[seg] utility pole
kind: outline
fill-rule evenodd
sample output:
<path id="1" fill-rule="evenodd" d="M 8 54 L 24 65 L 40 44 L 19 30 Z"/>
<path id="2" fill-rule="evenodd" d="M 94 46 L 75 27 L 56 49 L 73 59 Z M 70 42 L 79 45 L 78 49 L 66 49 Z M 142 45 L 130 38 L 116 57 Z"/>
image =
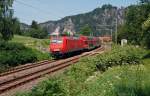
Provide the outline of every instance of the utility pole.
<path id="1" fill-rule="evenodd" d="M 113 37 L 112 34 L 113 30 L 111 28 L 111 41 Z"/>
<path id="2" fill-rule="evenodd" d="M 117 45 L 117 38 L 118 32 L 117 34 L 118 29 L 117 31 L 118 27 L 118 9 L 116 9 L 116 16 L 115 23 L 116 27 L 115 25 L 115 32 L 116 30 L 115 35 L 115 41 Z"/>
<path id="3" fill-rule="evenodd" d="M 100 28 L 98 30 L 107 30 L 110 31 L 110 34 L 112 38 L 112 32 L 113 32 L 113 29 L 112 28 L 106 28 L 106 27 L 112 27 L 113 25 L 98 25 L 98 27 L 103 27 L 103 28 Z M 105 28 L 104 28 L 105 27 Z"/>
<path id="4" fill-rule="evenodd" d="M 115 29 L 116 33 L 115 31 L 115 41 L 117 45 L 117 38 L 118 32 L 117 34 L 118 28 L 118 19 L 117 17 L 115 21 L 116 21 L 115 25 L 116 24 Z"/>

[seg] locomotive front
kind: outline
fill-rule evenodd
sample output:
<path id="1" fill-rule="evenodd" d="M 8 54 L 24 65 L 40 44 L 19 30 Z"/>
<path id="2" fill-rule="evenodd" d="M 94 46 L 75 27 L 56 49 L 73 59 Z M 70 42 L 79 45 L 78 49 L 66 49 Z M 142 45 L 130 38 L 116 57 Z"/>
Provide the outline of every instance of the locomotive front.
<path id="1" fill-rule="evenodd" d="M 63 46 L 63 38 L 61 37 L 51 37 L 50 40 L 50 51 L 53 56 L 58 56 L 62 54 Z"/>

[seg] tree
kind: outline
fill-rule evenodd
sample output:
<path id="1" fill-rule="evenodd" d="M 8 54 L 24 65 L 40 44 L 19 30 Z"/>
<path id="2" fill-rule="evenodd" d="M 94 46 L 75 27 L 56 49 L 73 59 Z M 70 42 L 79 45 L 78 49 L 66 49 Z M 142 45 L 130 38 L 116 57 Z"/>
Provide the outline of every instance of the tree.
<path id="1" fill-rule="evenodd" d="M 12 29 L 15 35 L 16 34 L 21 35 L 22 33 L 20 27 L 20 23 L 18 19 L 17 18 L 13 18 L 12 21 L 14 27 Z"/>
<path id="2" fill-rule="evenodd" d="M 114 7 L 110 4 L 106 4 L 102 6 L 103 11 L 105 9 L 112 9 Z"/>
<path id="3" fill-rule="evenodd" d="M 149 2 L 150 0 L 139 0 L 143 3 L 142 4 L 134 5 L 132 5 L 126 8 L 125 17 L 125 24 L 121 27 L 119 28 L 119 32 L 120 31 L 118 35 L 119 39 L 121 39 L 125 37 L 127 40 L 128 38 L 129 43 L 137 45 L 137 44 L 139 45 L 148 46 L 146 47 L 150 48 L 150 38 L 149 40 L 150 34 L 150 15 L 149 17 L 150 11 L 150 4 Z"/>
<path id="4" fill-rule="evenodd" d="M 46 29 L 40 27 L 37 22 L 33 20 L 31 26 L 30 31 L 29 29 L 28 35 L 32 37 L 42 39 L 47 37 L 48 35 L 48 33 Z"/>
<path id="5" fill-rule="evenodd" d="M 117 38 L 118 40 L 116 41 L 121 41 L 121 39 L 127 39 L 128 38 L 128 34 L 126 34 L 126 26 L 124 25 L 119 25 L 118 28 L 118 32 L 117 36 L 118 34 Z"/>
<path id="6" fill-rule="evenodd" d="M 11 10 L 12 6 L 14 0 L 0 0 L 0 26 L 1 24 L 0 32 L 1 38 L 4 40 L 8 40 L 12 38 L 13 36 L 13 26 L 14 28 L 12 20 L 13 16 L 13 12 L 12 8 Z"/>
<path id="7" fill-rule="evenodd" d="M 143 42 L 144 44 L 142 45 L 146 45 L 149 49 L 150 47 L 150 14 L 149 17 L 146 21 L 144 21 L 143 25 L 142 23 L 143 34 L 144 32 L 143 37 Z"/>
<path id="8" fill-rule="evenodd" d="M 37 22 L 33 20 L 31 26 L 31 28 L 38 29 L 39 27 Z"/>
<path id="9" fill-rule="evenodd" d="M 150 16 L 149 14 L 149 18 L 145 21 L 144 22 L 142 25 L 143 32 L 144 31 L 150 31 Z"/>
<path id="10" fill-rule="evenodd" d="M 90 36 L 92 34 L 92 30 L 90 26 L 88 25 L 86 25 L 82 27 L 80 33 L 81 34 L 86 36 Z"/>
<path id="11" fill-rule="evenodd" d="M 132 44 L 141 45 L 141 44 L 143 41 L 144 35 L 142 34 L 144 34 L 142 30 L 142 24 L 148 17 L 150 10 L 150 4 L 142 4 L 138 5 L 133 5 L 129 6 L 126 10 L 125 17 L 125 22 L 124 27 L 125 25 L 125 31 L 124 33 L 126 34 L 128 41 Z"/>
<path id="12" fill-rule="evenodd" d="M 144 4 L 145 3 L 150 3 L 150 0 L 140 0 L 140 3 Z"/>

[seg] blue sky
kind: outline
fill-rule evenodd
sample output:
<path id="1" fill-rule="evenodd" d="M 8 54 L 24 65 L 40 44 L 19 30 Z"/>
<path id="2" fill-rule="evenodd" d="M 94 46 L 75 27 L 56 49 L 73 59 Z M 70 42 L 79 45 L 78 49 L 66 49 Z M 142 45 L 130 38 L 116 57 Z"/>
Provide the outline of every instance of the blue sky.
<path id="1" fill-rule="evenodd" d="M 75 15 L 81 13 L 89 12 L 98 7 L 100 7 L 104 4 L 112 4 L 112 5 L 120 7 L 123 6 L 125 7 L 132 4 L 135 4 L 139 1 L 137 0 L 15 0 L 14 5 L 13 3 L 14 15 L 15 16 L 22 22 L 29 24 L 34 20 L 38 21 L 39 23 L 44 22 L 50 20 L 57 20 L 62 18 L 66 16 Z"/>

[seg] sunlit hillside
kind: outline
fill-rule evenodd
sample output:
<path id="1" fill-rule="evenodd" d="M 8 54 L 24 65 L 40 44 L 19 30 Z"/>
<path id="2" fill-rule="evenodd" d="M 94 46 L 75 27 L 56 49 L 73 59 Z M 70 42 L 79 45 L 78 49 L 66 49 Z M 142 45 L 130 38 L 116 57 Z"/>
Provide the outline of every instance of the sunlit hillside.
<path id="1" fill-rule="evenodd" d="M 25 46 L 35 49 L 37 49 L 44 52 L 46 51 L 47 52 L 48 51 L 49 43 L 49 39 L 38 39 L 30 37 L 23 36 L 15 35 L 13 39 L 12 38 L 11 42 L 23 43 Z"/>

